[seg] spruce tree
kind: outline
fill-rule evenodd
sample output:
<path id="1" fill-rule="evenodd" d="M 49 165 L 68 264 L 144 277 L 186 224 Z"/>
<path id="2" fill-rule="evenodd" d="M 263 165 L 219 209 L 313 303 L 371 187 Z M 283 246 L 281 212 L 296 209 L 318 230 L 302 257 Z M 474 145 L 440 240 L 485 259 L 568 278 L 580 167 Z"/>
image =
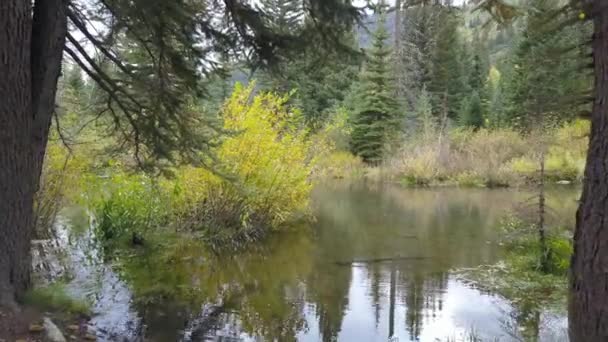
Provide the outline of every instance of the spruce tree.
<path id="1" fill-rule="evenodd" d="M 321 127 L 334 109 L 341 104 L 351 87 L 352 80 L 357 75 L 361 58 L 346 51 L 333 51 L 322 45 L 312 42 L 305 50 L 293 51 L 286 55 L 279 56 L 280 61 L 271 69 L 267 70 L 259 75 L 262 89 L 284 93 L 293 92 L 290 102 L 301 110 L 308 128 L 314 131 Z M 312 19 L 305 14 L 301 1 L 287 0 L 266 0 L 260 1 L 270 22 L 281 32 L 296 32 L 306 26 L 315 25 Z M 356 40 L 352 32 L 342 32 L 340 39 L 346 45 L 355 50 Z"/>
<path id="2" fill-rule="evenodd" d="M 542 122 L 561 122 L 573 119 L 580 110 L 579 105 L 574 99 L 590 87 L 591 81 L 584 73 L 579 72 L 580 68 L 579 62 L 581 49 L 572 49 L 573 46 L 582 46 L 584 42 L 581 27 L 574 27 L 563 29 L 558 35 L 548 29 L 547 25 L 558 6 L 553 0 L 534 0 L 530 3 L 531 9 L 525 19 L 525 23 L 522 36 L 510 60 L 511 71 L 506 86 L 506 119 L 513 126 L 526 131 L 534 129 Z"/>
<path id="3" fill-rule="evenodd" d="M 377 164 L 382 161 L 385 145 L 392 134 L 398 130 L 399 124 L 397 113 L 397 104 L 394 98 L 394 81 L 391 75 L 391 68 L 389 64 L 391 51 L 386 44 L 389 35 L 385 25 L 385 16 L 381 15 L 380 22 L 373 36 L 373 44 L 370 50 L 362 73 L 360 77 L 361 84 L 360 105 L 356 110 L 353 122 L 352 141 L 352 149 L 354 153 L 362 158 L 366 163 Z"/>
<path id="4" fill-rule="evenodd" d="M 404 14 L 404 18 L 402 26 L 401 41 L 396 52 L 397 58 L 401 67 L 397 75 L 398 79 L 397 86 L 405 98 L 404 100 L 409 110 L 413 110 L 423 88 L 428 88 L 433 76 L 432 57 L 435 51 L 436 42 L 434 37 L 439 24 L 438 20 L 440 9 L 438 6 L 425 5 L 426 6 L 418 5 L 407 9 Z"/>
<path id="5" fill-rule="evenodd" d="M 466 127 L 471 127 L 477 129 L 483 127 L 484 123 L 483 111 L 482 106 L 481 99 L 477 91 L 473 91 L 472 95 L 463 99 L 460 110 L 459 117 L 460 124 Z"/>
<path id="6" fill-rule="evenodd" d="M 434 37 L 436 43 L 432 57 L 432 77 L 428 89 L 432 93 L 434 100 L 434 109 L 437 116 L 442 117 L 445 113 L 450 118 L 455 118 L 460 101 L 463 93 L 466 89 L 466 72 L 464 63 L 467 59 L 459 31 L 461 24 L 461 19 L 459 16 L 458 10 L 450 7 L 441 7 L 438 19 L 441 23 Z"/>
<path id="7" fill-rule="evenodd" d="M 302 18 L 304 13 L 302 0 L 260 0 L 266 19 L 275 32 L 284 33 L 292 33 L 298 31 L 302 25 Z"/>

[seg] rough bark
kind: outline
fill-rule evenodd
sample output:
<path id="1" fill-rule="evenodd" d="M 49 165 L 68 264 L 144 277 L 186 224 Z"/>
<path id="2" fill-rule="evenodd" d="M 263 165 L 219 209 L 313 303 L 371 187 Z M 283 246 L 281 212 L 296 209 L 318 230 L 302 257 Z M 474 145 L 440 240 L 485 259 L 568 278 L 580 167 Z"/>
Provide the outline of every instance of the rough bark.
<path id="1" fill-rule="evenodd" d="M 569 315 L 569 330 L 570 340 L 574 342 L 593 341 L 608 341 L 608 11 L 603 0 L 585 0 L 586 12 L 591 16 L 594 23 L 593 52 L 595 75 L 595 96 L 591 120 L 590 140 L 582 196 L 576 219 L 576 228 L 574 240 L 574 253 L 572 258 Z"/>
<path id="2" fill-rule="evenodd" d="M 33 210 L 34 194 L 37 188 L 42 166 L 54 104 L 55 93 L 60 70 L 64 38 L 67 30 L 67 0 L 50 0 L 36 1 L 33 8 L 31 1 L 15 0 L 1 0 L 0 5 L 0 304 L 12 304 L 30 285 L 31 258 L 30 253 L 30 242 L 33 231 Z"/>

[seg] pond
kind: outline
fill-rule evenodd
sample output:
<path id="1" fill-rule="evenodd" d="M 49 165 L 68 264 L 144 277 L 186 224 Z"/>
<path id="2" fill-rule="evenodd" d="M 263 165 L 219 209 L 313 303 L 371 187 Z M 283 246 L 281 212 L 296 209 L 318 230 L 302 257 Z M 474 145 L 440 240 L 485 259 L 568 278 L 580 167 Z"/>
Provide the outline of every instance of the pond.
<path id="1" fill-rule="evenodd" d="M 502 252 L 498 240 L 500 219 L 516 205 L 525 203 L 531 195 L 528 191 L 447 188 L 431 189 L 408 189 L 393 185 L 333 183 L 317 187 L 312 199 L 316 219 L 311 226 L 299 231 L 274 236 L 261 246 L 243 253 L 219 256 L 208 253 L 195 243 L 172 242 L 170 248 L 117 259 L 121 267 L 112 267 L 98 259 L 87 232 L 65 236 L 73 269 L 69 288 L 74 294 L 87 297 L 93 301 L 95 315 L 91 321 L 100 340 L 197 341 L 467 341 L 474 337 L 484 341 L 518 341 L 523 329 L 534 329 L 540 341 L 566 341 L 567 322 L 564 313 L 539 311 L 533 314 L 524 313 L 499 296 L 469 287 L 455 275 L 454 270 L 498 262 Z M 561 187 L 548 191 L 548 203 L 556 214 L 552 218 L 561 225 L 572 225 L 578 192 L 577 188 Z M 76 215 L 65 215 L 64 226 L 86 225 L 86 221 Z"/>

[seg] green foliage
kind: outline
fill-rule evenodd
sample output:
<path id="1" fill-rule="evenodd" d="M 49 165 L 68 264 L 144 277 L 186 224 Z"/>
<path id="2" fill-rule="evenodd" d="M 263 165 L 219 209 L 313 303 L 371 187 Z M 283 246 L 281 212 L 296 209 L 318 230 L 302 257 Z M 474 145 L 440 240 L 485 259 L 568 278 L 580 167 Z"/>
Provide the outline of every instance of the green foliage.
<path id="1" fill-rule="evenodd" d="M 302 23 L 301 19 L 304 15 L 304 10 L 299 1 L 291 0 L 261 0 L 260 2 L 265 13 L 265 17 L 269 22 L 271 27 L 277 32 L 285 34 L 285 33 L 296 32 L 301 29 Z"/>
<path id="2" fill-rule="evenodd" d="M 351 179 L 361 178 L 364 174 L 365 168 L 363 163 L 360 158 L 357 157 L 346 151 L 336 151 L 324 155 L 319 159 L 315 176 L 318 178 Z"/>
<path id="3" fill-rule="evenodd" d="M 570 267 L 570 260 L 573 252 L 573 248 L 572 239 L 568 237 L 556 236 L 552 236 L 548 241 L 548 247 L 551 256 L 550 261 L 549 269 L 550 273 L 558 275 L 567 275 Z"/>
<path id="4" fill-rule="evenodd" d="M 504 101 L 505 103 L 504 94 L 504 83 L 500 72 L 497 68 L 493 67 L 489 70 L 487 81 L 485 85 L 485 92 L 488 98 L 487 101 L 487 126 L 493 128 L 499 128 L 504 126 Z"/>
<path id="5" fill-rule="evenodd" d="M 561 123 L 572 120 L 587 104 L 580 99 L 592 83 L 590 76 L 580 72 L 585 52 L 583 47 L 589 28 L 580 25 L 563 27 L 557 32 L 550 27 L 550 23 L 565 19 L 562 13 L 555 18 L 555 12 L 559 6 L 558 2 L 545 0 L 536 0 L 531 2 L 529 11 L 526 16 L 522 36 L 509 61 L 509 66 L 512 70 L 506 82 L 506 121 L 514 127 L 527 131 L 540 127 L 545 128 L 551 123 Z"/>
<path id="6" fill-rule="evenodd" d="M 112 246 L 129 243 L 145 243 L 147 235 L 170 227 L 183 231 L 194 233 L 214 247 L 240 247 L 266 236 L 269 232 L 283 228 L 307 214 L 309 194 L 312 186 L 308 179 L 316 163 L 316 155 L 324 139 L 316 140 L 314 149 L 310 135 L 304 130 L 300 113 L 287 105 L 289 98 L 269 93 L 253 94 L 254 84 L 247 87 L 237 85 L 234 92 L 222 109 L 225 130 L 233 133 L 223 139 L 215 151 L 217 167 L 215 173 L 203 167 L 184 166 L 173 170 L 171 178 L 154 178 L 144 174 L 128 174 L 118 164 L 108 170 L 111 176 L 107 178 L 93 177 L 87 192 L 98 196 L 90 196 L 95 210 L 97 235 L 102 241 Z"/>
<path id="7" fill-rule="evenodd" d="M 300 49 L 277 55 L 278 61 L 273 67 L 261 72 L 259 78 L 262 89 L 277 92 L 281 94 L 291 93 L 290 103 L 299 108 L 308 127 L 313 131 L 320 130 L 328 120 L 335 109 L 340 106 L 351 88 L 352 80 L 356 76 L 361 60 L 360 55 L 356 53 L 355 38 L 351 32 L 334 32 L 337 40 L 347 48 L 337 49 L 333 47 L 329 48 L 323 44 L 321 40 L 308 42 L 305 49 Z M 300 32 L 310 25 L 317 25 L 310 16 L 300 1 L 286 0 L 264 0 L 261 4 L 266 13 L 265 18 L 277 31 L 287 34 L 292 34 Z"/>
<path id="8" fill-rule="evenodd" d="M 425 141 L 430 141 L 435 135 L 437 131 L 437 122 L 434 116 L 433 117 L 431 98 L 428 92 L 423 88 L 417 100 L 414 108 L 414 112 L 415 118 L 418 122 L 422 130 L 422 138 Z"/>
<path id="9" fill-rule="evenodd" d="M 536 227 L 517 216 L 510 215 L 504 218 L 501 225 L 502 233 L 500 244 L 504 246 L 506 250 L 503 260 L 493 265 L 483 266 L 461 272 L 464 279 L 472 282 L 481 288 L 501 294 L 518 306 L 523 308 L 540 307 L 560 312 L 564 311 L 568 282 L 567 276 L 572 250 L 571 236 L 567 230 L 560 228 L 554 228 L 548 240 L 548 246 L 551 255 L 548 273 L 543 273 L 539 264 L 540 256 L 540 249 Z"/>
<path id="10" fill-rule="evenodd" d="M 85 301 L 74 298 L 67 294 L 63 284 L 59 283 L 55 283 L 47 287 L 31 289 L 24 297 L 24 302 L 28 305 L 34 306 L 44 310 L 72 314 L 89 316 L 91 313 L 91 304 Z"/>
<path id="11" fill-rule="evenodd" d="M 470 97 L 471 98 L 466 98 L 462 101 L 459 116 L 459 122 L 462 126 L 467 127 L 471 127 L 477 129 L 483 127 L 485 121 L 483 116 L 481 99 L 478 92 L 474 91 Z"/>
<path id="12" fill-rule="evenodd" d="M 582 120 L 577 120 L 570 123 L 566 123 L 557 129 L 553 130 L 548 133 L 548 143 L 545 166 L 547 179 L 551 181 L 582 181 L 584 173 L 585 162 L 587 154 L 588 140 L 587 138 L 590 127 L 588 121 Z M 533 150 L 528 153 L 523 155 L 511 161 L 508 167 L 515 173 L 521 177 L 534 178 L 538 168 L 537 156 L 534 155 Z"/>
<path id="13" fill-rule="evenodd" d="M 532 272 L 537 272 L 541 273 L 540 256 L 542 252 L 538 239 L 538 233 L 536 225 L 528 222 L 516 216 L 507 216 L 502 223 L 503 237 L 501 242 L 506 248 L 508 252 L 507 259 L 513 258 L 513 262 L 517 264 L 519 271 Z M 548 231 L 549 234 L 547 248 L 549 257 L 546 272 L 548 274 L 556 276 L 566 277 L 569 268 L 570 260 L 573 251 L 571 234 L 567 229 L 561 228 L 553 228 Z"/>
<path id="14" fill-rule="evenodd" d="M 72 153 L 64 146 L 59 142 L 53 140 L 48 144 L 41 176 L 39 189 L 36 193 L 34 203 L 35 225 L 35 234 L 38 239 L 46 239 L 52 236 L 51 231 L 57 215 L 66 202 L 76 200 L 79 187 L 79 177 L 88 167 L 89 161 L 85 158 L 79 157 Z M 55 138 L 57 134 L 53 133 L 50 138 Z"/>
<path id="15" fill-rule="evenodd" d="M 348 1 L 334 0 L 305 0 L 300 4 L 306 11 L 308 20 L 298 30 L 285 32 L 272 23 L 272 16 L 262 10 L 260 5 L 244 1 L 217 2 L 213 1 L 116 0 L 112 1 L 89 1 L 69 10 L 69 19 L 74 32 L 68 34 L 66 54 L 83 69 L 97 85 L 105 100 L 99 104 L 100 113 L 111 120 L 102 120 L 108 130 L 119 142 L 122 150 L 134 156 L 135 164 L 147 170 L 166 169 L 175 164 L 184 163 L 200 163 L 213 156 L 211 150 L 218 140 L 217 121 L 205 116 L 195 107 L 201 100 L 209 97 L 205 80 L 211 75 L 224 68 L 224 63 L 218 63 L 217 57 L 221 56 L 233 62 L 245 62 L 249 70 L 276 66 L 286 56 L 306 45 L 314 44 L 328 51 L 353 50 L 340 39 L 343 33 L 350 32 L 361 12 Z M 91 30 L 92 23 L 107 30 Z M 87 51 L 95 51 L 100 55 L 90 56 Z M 89 49 L 82 46 L 94 46 Z"/>
<path id="16" fill-rule="evenodd" d="M 385 145 L 400 126 L 400 121 L 397 112 L 397 105 L 394 99 L 395 90 L 388 63 L 391 51 L 385 44 L 389 36 L 384 24 L 384 17 L 382 16 L 377 30 L 374 34 L 374 41 L 361 76 L 361 100 L 360 107 L 356 109 L 353 121 L 353 129 L 351 137 L 352 151 L 362 158 L 364 162 L 371 164 L 377 164 L 382 161 Z"/>
<path id="17" fill-rule="evenodd" d="M 167 224 L 168 212 L 166 196 L 160 192 L 154 181 L 145 175 L 123 173 L 115 169 L 109 179 L 102 181 L 102 190 L 106 194 L 94 202 L 94 209 L 96 221 L 96 236 L 108 247 L 118 247 L 134 243 L 143 238 L 149 230 L 154 230 Z"/>
<path id="18" fill-rule="evenodd" d="M 437 27 L 437 31 L 433 37 L 436 41 L 433 53 L 431 57 L 432 63 L 432 76 L 427 89 L 433 94 L 434 104 L 434 112 L 437 117 L 443 117 L 446 113 L 448 118 L 455 118 L 462 94 L 466 91 L 466 67 L 464 64 L 469 58 L 462 42 L 462 38 L 458 31 L 461 24 L 461 18 L 455 9 L 447 7 L 445 8 L 439 8 L 438 19 L 441 24 Z"/>
<path id="19" fill-rule="evenodd" d="M 397 55 L 397 61 L 400 65 L 397 86 L 401 93 L 405 94 L 405 100 L 408 109 L 413 108 L 423 89 L 427 89 L 432 76 L 432 72 L 431 57 L 435 47 L 435 41 L 433 37 L 437 25 L 437 21 L 435 9 L 431 6 L 414 6 L 404 12 L 403 28 L 396 28 L 402 30 L 401 35 L 400 50 L 396 51 Z"/>

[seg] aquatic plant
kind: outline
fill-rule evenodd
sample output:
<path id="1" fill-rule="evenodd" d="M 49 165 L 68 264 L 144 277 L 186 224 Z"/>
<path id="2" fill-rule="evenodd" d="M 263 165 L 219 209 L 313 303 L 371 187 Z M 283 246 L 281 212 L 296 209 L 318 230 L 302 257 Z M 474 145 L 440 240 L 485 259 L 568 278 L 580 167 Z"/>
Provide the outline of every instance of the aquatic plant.
<path id="1" fill-rule="evenodd" d="M 61 312 L 69 314 L 73 314 L 89 316 L 91 313 L 91 304 L 85 300 L 74 298 L 67 293 L 63 283 L 55 283 L 46 287 L 35 288 L 26 293 L 24 299 L 24 303 L 44 310 Z"/>

